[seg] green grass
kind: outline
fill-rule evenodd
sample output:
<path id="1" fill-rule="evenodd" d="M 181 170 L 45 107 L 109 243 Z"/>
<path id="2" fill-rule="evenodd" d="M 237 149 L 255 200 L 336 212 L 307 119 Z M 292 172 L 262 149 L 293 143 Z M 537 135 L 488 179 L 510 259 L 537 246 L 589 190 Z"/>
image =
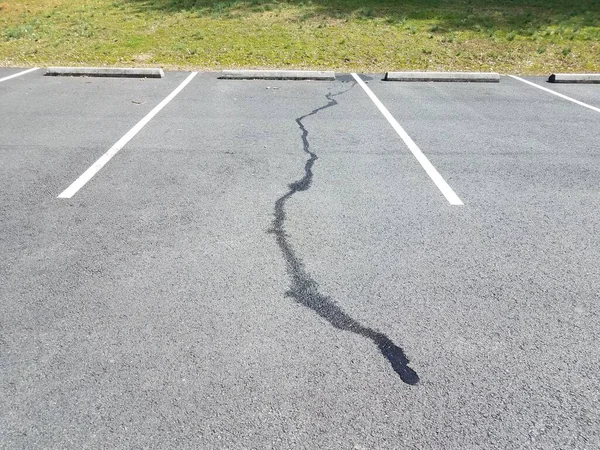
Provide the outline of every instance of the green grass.
<path id="1" fill-rule="evenodd" d="M 510 73 L 545 74 L 551 71 L 600 72 L 600 0 L 565 1 L 557 0 L 223 0 L 0 0 L 0 65 L 110 65 L 131 66 L 158 65 L 168 68 L 216 69 L 241 67 L 262 68 L 280 67 L 372 71 L 415 69 L 424 70 L 493 70 Z"/>

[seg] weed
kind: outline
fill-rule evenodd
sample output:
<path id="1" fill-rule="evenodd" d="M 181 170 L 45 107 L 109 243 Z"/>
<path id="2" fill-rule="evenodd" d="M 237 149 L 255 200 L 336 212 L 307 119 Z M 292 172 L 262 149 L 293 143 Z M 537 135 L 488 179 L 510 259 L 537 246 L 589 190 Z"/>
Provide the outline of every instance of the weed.
<path id="1" fill-rule="evenodd" d="M 417 32 L 417 28 L 411 25 L 406 27 L 407 32 L 411 35 L 415 35 Z"/>
<path id="2" fill-rule="evenodd" d="M 359 17 L 367 19 L 372 18 L 374 15 L 374 10 L 371 8 L 362 8 L 358 10 L 358 13 Z"/>
<path id="3" fill-rule="evenodd" d="M 82 19 L 78 19 L 72 29 L 73 33 L 77 36 L 84 38 L 88 38 L 88 39 L 93 37 L 95 33 L 93 27 L 89 23 Z"/>
<path id="4" fill-rule="evenodd" d="M 213 5 L 212 12 L 212 17 L 215 18 L 221 18 L 226 5 L 225 3 L 217 3 Z"/>
<path id="5" fill-rule="evenodd" d="M 25 25 L 23 26 L 19 26 L 6 29 L 4 34 L 7 41 L 21 39 L 27 37 L 33 37 L 33 27 L 30 25 Z"/>

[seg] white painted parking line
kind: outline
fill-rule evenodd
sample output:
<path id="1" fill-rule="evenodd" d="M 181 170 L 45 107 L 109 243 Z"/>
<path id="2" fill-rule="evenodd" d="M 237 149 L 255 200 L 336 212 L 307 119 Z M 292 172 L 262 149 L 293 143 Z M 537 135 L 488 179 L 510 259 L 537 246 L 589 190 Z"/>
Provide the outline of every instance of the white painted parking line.
<path id="1" fill-rule="evenodd" d="M 0 82 L 3 82 L 20 76 L 25 74 L 30 73 L 34 71 L 39 70 L 39 68 L 32 68 L 3 78 L 0 78 Z"/>
<path id="2" fill-rule="evenodd" d="M 141 129 L 180 92 L 184 89 L 187 84 L 196 76 L 198 72 L 192 72 L 180 85 L 141 120 L 118 141 L 74 182 L 57 197 L 60 198 L 71 198 L 80 189 L 98 172 L 109 162 L 111 158 L 117 154 Z"/>
<path id="3" fill-rule="evenodd" d="M 351 73 L 352 76 L 363 89 L 401 138 L 429 176 L 451 205 L 456 206 L 460 206 L 464 204 L 461 200 L 423 153 L 417 145 L 376 96 L 364 82 L 356 73 Z"/>
<path id="4" fill-rule="evenodd" d="M 600 108 L 598 108 L 580 101 L 567 96 L 552 90 L 544 87 L 537 84 L 514 75 L 510 75 L 510 77 L 537 88 L 569 101 L 597 112 L 600 112 Z"/>

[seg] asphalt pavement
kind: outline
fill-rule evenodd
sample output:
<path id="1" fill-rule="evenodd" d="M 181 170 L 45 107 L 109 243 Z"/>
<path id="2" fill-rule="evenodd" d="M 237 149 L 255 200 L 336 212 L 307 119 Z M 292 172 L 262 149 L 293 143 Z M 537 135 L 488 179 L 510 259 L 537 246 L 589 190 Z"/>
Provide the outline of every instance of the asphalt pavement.
<path id="1" fill-rule="evenodd" d="M 41 69 L 0 83 L 0 448 L 377 449 L 592 449 L 600 447 L 600 319 L 600 255 L 597 238 L 600 227 L 600 113 L 504 75 L 499 84 L 382 82 L 382 74 L 359 75 L 464 205 L 451 205 L 425 164 L 352 76 L 343 73 L 334 81 L 219 80 L 216 73 L 200 73 L 134 133 L 130 131 L 190 75 L 169 71 L 162 80 L 44 77 Z M 600 104 L 599 85 L 555 85 L 531 76 L 529 81 L 597 108 Z M 69 198 L 58 196 L 126 136 L 130 139 Z M 1 68 L 0 79 L 23 70 Z"/>

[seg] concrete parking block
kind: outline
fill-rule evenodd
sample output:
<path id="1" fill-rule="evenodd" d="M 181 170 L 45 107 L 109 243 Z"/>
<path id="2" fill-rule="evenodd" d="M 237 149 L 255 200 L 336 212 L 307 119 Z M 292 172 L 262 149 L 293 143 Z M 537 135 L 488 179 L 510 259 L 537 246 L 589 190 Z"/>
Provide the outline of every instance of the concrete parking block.
<path id="1" fill-rule="evenodd" d="M 562 74 L 551 74 L 549 78 L 548 77 L 548 82 L 553 83 L 600 83 L 600 74 Z"/>
<path id="2" fill-rule="evenodd" d="M 335 80 L 335 73 L 331 71 L 312 71 L 290 70 L 224 70 L 219 77 L 221 79 L 255 79 L 278 80 L 321 80 L 330 81 Z"/>
<path id="3" fill-rule="evenodd" d="M 51 67 L 46 70 L 45 76 L 76 76 L 99 77 L 114 77 L 137 78 L 163 78 L 164 74 L 163 70 L 159 68 L 123 68 L 101 67 Z"/>
<path id="4" fill-rule="evenodd" d="M 402 81 L 406 82 L 413 81 L 424 81 L 447 82 L 500 82 L 500 77 L 498 73 L 468 72 L 386 72 L 384 79 L 386 81 Z"/>

